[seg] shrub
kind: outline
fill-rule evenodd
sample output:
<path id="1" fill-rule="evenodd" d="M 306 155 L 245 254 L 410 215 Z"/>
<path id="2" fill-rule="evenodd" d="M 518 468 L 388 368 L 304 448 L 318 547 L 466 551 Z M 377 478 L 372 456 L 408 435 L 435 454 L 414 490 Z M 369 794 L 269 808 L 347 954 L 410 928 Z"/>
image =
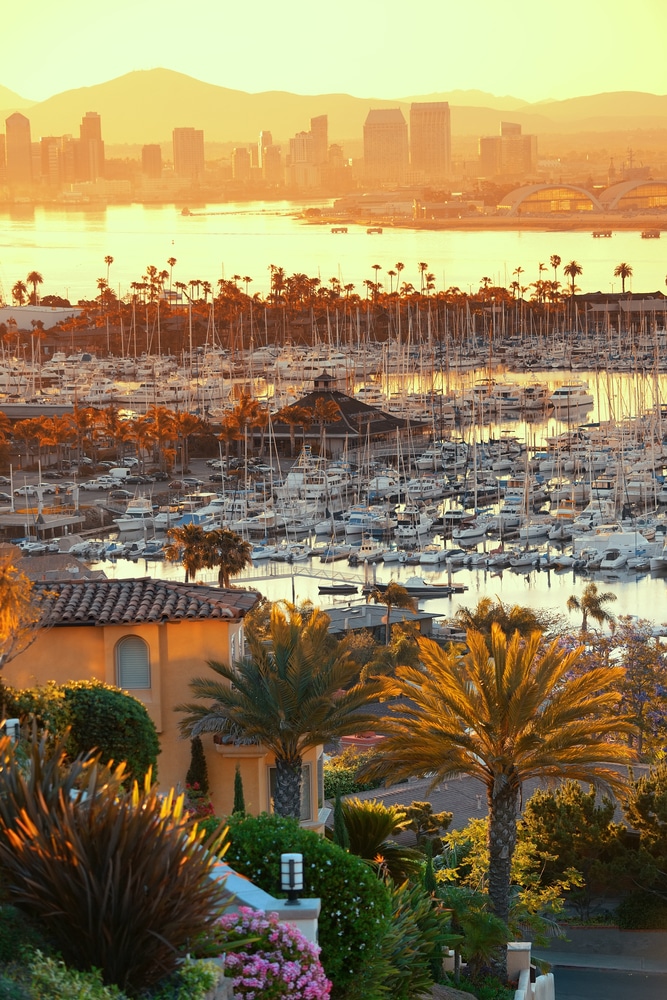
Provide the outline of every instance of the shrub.
<path id="1" fill-rule="evenodd" d="M 43 936 L 21 911 L 10 905 L 1 905 L 0 910 L 0 963 L 4 965 L 10 963 L 24 960 L 39 949 L 45 950 L 45 940 Z"/>
<path id="2" fill-rule="evenodd" d="M 391 969 L 386 981 L 392 1000 L 407 1000 L 428 993 L 433 983 L 434 958 L 441 962 L 443 937 L 447 931 L 448 919 L 433 906 L 430 898 L 419 885 L 392 886 L 392 921 L 379 948 L 388 961 Z"/>
<path id="3" fill-rule="evenodd" d="M 29 771 L 25 777 L 16 765 L 11 739 L 0 739 L 0 864 L 9 899 L 36 920 L 68 963 L 84 969 L 100 968 L 104 981 L 132 991 L 155 984 L 175 970 L 192 937 L 209 929 L 223 908 L 223 886 L 210 877 L 215 856 L 184 814 L 182 798 L 160 797 L 155 787 L 124 792 L 125 771 L 121 764 L 114 772 L 101 766 L 96 758 L 78 759 L 68 766 L 62 744 L 50 754 L 44 740 L 32 746 Z"/>
<path id="4" fill-rule="evenodd" d="M 370 761 L 374 755 L 373 751 L 359 751 L 354 748 L 349 748 L 327 761 L 324 766 L 324 795 L 326 799 L 333 801 L 338 793 L 342 796 L 372 789 L 379 787 L 382 781 L 362 781 L 358 779 L 358 774 L 363 765 Z"/>
<path id="5" fill-rule="evenodd" d="M 331 988 L 318 957 L 320 948 L 308 942 L 296 928 L 288 924 L 279 922 L 277 914 L 267 914 L 241 906 L 238 913 L 222 916 L 220 924 L 229 942 L 250 937 L 258 937 L 250 944 L 246 944 L 243 951 L 233 951 L 226 954 L 225 975 L 232 977 L 235 997 L 253 1000 L 259 994 L 263 1000 L 279 1000 L 297 997 L 301 1000 L 325 1000 L 329 997 Z"/>
<path id="6" fill-rule="evenodd" d="M 150 993 L 150 1000 L 201 1000 L 217 983 L 219 974 L 217 966 L 210 962 L 191 961 L 187 960 L 174 974 Z"/>
<path id="7" fill-rule="evenodd" d="M 66 746 L 71 758 L 92 750 L 98 751 L 103 764 L 126 762 L 129 780 L 135 779 L 142 783 L 150 767 L 155 778 L 157 757 L 160 748 L 156 729 L 143 703 L 119 689 L 97 681 L 76 681 L 61 685 L 50 682 L 45 685 L 16 691 L 6 686 L 2 691 L 6 712 L 17 716 L 24 727 L 33 721 L 39 732 L 48 731 L 51 745 L 63 738 L 69 727 L 69 736 Z"/>
<path id="8" fill-rule="evenodd" d="M 646 890 L 640 890 L 630 894 L 622 900 L 616 911 L 618 925 L 621 929 L 630 930 L 667 930 L 667 899 Z"/>
<path id="9" fill-rule="evenodd" d="M 196 736 L 191 739 L 191 759 L 189 768 L 186 774 L 186 785 L 193 787 L 197 786 L 200 791 L 206 795 L 209 791 L 209 783 L 207 767 L 202 741 L 200 737 Z"/>
<path id="10" fill-rule="evenodd" d="M 95 681 L 76 681 L 63 685 L 64 696 L 70 712 L 71 738 L 74 745 L 74 755 L 93 750 L 98 751 L 102 764 L 126 762 L 129 778 L 142 784 L 147 773 L 151 770 L 155 779 L 157 773 L 157 756 L 160 750 L 156 729 L 143 703 L 117 688 Z"/>
<path id="11" fill-rule="evenodd" d="M 232 816 L 229 821 L 229 847 L 226 860 L 239 872 L 246 875 L 262 888 L 276 896 L 280 896 L 280 855 L 284 852 L 298 852 L 304 855 L 304 896 L 322 899 L 322 910 L 319 923 L 319 938 L 322 965 L 333 986 L 332 996 L 344 996 L 347 985 L 354 981 L 366 963 L 366 957 L 374 952 L 385 931 L 391 907 L 388 890 L 362 861 L 311 831 L 301 829 L 295 820 L 264 814 L 258 817 Z"/>
<path id="12" fill-rule="evenodd" d="M 126 994 L 122 993 L 115 985 L 104 985 L 101 972 L 97 969 L 85 971 L 69 968 L 61 961 L 38 954 L 31 966 L 31 992 L 34 997 L 47 997 L 51 1000 L 127 1000 Z"/>

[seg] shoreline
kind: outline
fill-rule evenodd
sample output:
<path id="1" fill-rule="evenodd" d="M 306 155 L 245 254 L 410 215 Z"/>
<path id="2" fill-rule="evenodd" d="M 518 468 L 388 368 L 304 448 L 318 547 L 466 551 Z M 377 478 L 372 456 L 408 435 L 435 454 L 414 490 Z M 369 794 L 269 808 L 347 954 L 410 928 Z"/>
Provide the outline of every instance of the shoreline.
<path id="1" fill-rule="evenodd" d="M 667 231 L 667 212 L 656 215 L 590 215 L 585 218 L 573 217 L 533 216 L 529 217 L 507 216 L 470 216 L 462 218 L 422 220 L 386 218 L 375 216 L 370 218 L 358 217 L 324 216 L 314 219 L 301 216 L 301 221 L 310 226 L 340 226 L 351 225 L 363 227 L 380 227 L 390 229 L 411 229 L 419 231 L 459 231 L 463 230 L 480 231 L 520 231 L 525 230 L 547 232 L 594 232 L 602 230 L 631 231 L 641 232 L 645 230 Z"/>

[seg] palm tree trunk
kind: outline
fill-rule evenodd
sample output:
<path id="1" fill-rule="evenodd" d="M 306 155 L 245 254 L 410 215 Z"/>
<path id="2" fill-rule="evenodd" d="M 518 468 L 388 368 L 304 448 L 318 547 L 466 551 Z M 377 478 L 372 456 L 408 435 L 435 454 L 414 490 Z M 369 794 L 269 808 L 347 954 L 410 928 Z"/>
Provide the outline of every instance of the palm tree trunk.
<path id="1" fill-rule="evenodd" d="M 301 809 L 302 757 L 291 759 L 276 757 L 276 781 L 274 797 L 274 811 L 277 815 L 300 819 Z"/>
<path id="2" fill-rule="evenodd" d="M 489 897 L 493 912 L 504 921 L 508 921 L 511 874 L 511 862 L 516 844 L 519 788 L 505 774 L 497 777 L 493 785 L 488 791 L 489 819 Z"/>

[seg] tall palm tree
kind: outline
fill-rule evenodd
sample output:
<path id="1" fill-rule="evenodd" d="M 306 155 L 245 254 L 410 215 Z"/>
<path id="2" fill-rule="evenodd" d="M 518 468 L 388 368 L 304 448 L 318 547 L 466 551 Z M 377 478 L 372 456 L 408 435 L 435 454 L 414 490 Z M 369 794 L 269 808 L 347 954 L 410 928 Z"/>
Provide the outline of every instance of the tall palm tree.
<path id="1" fill-rule="evenodd" d="M 274 807 L 276 814 L 298 818 L 300 811 L 303 754 L 309 749 L 375 725 L 376 717 L 365 710 L 367 703 L 377 696 L 380 686 L 377 682 L 356 682 L 358 667 L 350 657 L 339 653 L 328 632 L 330 618 L 316 608 L 306 621 L 293 606 L 285 611 L 275 604 L 272 608 L 268 640 L 249 632 L 246 638 L 248 654 L 234 664 L 208 662 L 218 678 L 195 678 L 189 685 L 197 702 L 179 706 L 185 717 L 181 723 L 182 732 L 190 738 L 205 732 L 236 734 L 239 739 L 262 744 L 275 755 L 276 773 Z"/>
<path id="2" fill-rule="evenodd" d="M 493 624 L 489 646 L 483 633 L 467 632 L 468 654 L 442 650 L 432 639 L 419 639 L 423 669 L 398 667 L 396 680 L 384 680 L 384 691 L 401 699 L 389 706 L 395 715 L 381 724 L 388 735 L 364 773 L 396 780 L 426 774 L 436 783 L 462 773 L 478 778 L 486 787 L 489 816 L 489 895 L 493 912 L 506 922 L 509 914 L 511 863 L 516 844 L 521 788 L 526 780 L 547 778 L 572 779 L 612 788 L 623 785 L 621 774 L 612 765 L 627 765 L 634 759 L 632 751 L 615 737 L 633 730 L 632 724 L 614 714 L 621 696 L 616 691 L 624 669 L 600 667 L 572 680 L 569 673 L 581 653 L 581 647 L 567 653 L 556 639 L 544 650 L 540 631 L 523 640 L 517 632 L 509 641 L 499 626 Z"/>
<path id="3" fill-rule="evenodd" d="M 554 283 L 558 283 L 558 269 L 561 263 L 561 258 L 558 254 L 554 254 L 550 256 L 550 264 L 553 269 L 554 273 Z"/>
<path id="4" fill-rule="evenodd" d="M 22 306 L 25 300 L 27 293 L 27 286 L 23 281 L 19 280 L 14 285 L 11 291 L 12 299 L 20 306 Z"/>
<path id="5" fill-rule="evenodd" d="M 570 284 L 572 300 L 574 299 L 576 289 L 575 278 L 582 274 L 583 270 L 582 266 L 574 260 L 573 260 L 565 265 L 563 269 L 564 273 L 570 278 Z"/>
<path id="6" fill-rule="evenodd" d="M 172 562 L 182 562 L 185 570 L 185 583 L 194 581 L 197 572 L 206 566 L 208 546 L 206 534 L 201 526 L 192 524 L 187 524 L 167 530 L 167 534 L 171 541 L 165 549 L 165 558 Z"/>
<path id="7" fill-rule="evenodd" d="M 487 596 L 480 599 L 474 609 L 462 605 L 454 616 L 457 623 L 467 631 L 471 629 L 482 633 L 490 639 L 493 622 L 497 623 L 509 639 L 517 630 L 522 637 L 527 637 L 537 630 L 546 633 L 553 625 L 553 617 L 550 613 L 516 604 L 512 605 L 506 604 L 497 597 L 493 599 Z"/>
<path id="8" fill-rule="evenodd" d="M 107 266 L 107 271 L 106 280 L 107 286 L 109 285 L 110 273 L 110 267 L 112 263 L 113 265 L 114 260 L 113 256 L 107 254 L 104 258 L 104 262 Z"/>
<path id="9" fill-rule="evenodd" d="M 613 602 L 618 598 L 614 592 L 600 592 L 594 582 L 589 582 L 584 589 L 581 598 L 571 594 L 567 601 L 567 608 L 569 612 L 576 611 L 581 612 L 582 616 L 581 633 L 587 632 L 588 619 L 591 618 L 600 625 L 607 623 L 612 625 L 615 620 L 614 615 L 607 611 L 602 605 Z"/>
<path id="10" fill-rule="evenodd" d="M 391 614 L 392 608 L 398 608 L 410 610 L 416 613 L 418 606 L 417 599 L 408 594 L 407 589 L 395 581 L 391 581 L 383 590 L 375 589 L 370 595 L 375 602 L 385 604 L 387 608 L 386 619 L 385 644 L 389 645 L 391 638 Z"/>
<path id="11" fill-rule="evenodd" d="M 251 544 L 236 533 L 226 528 L 220 528 L 205 533 L 204 566 L 211 568 L 218 567 L 218 578 L 219 586 L 225 588 L 230 587 L 230 578 L 243 571 L 247 566 L 252 565 L 251 553 L 252 549 Z"/>
<path id="12" fill-rule="evenodd" d="M 622 261 L 614 270 L 614 277 L 621 277 L 622 287 L 622 294 L 625 294 L 625 283 L 626 279 L 632 276 L 633 272 L 632 266 Z"/>
<path id="13" fill-rule="evenodd" d="M 37 287 L 43 283 L 43 277 L 38 271 L 32 271 L 27 275 L 26 282 L 32 286 L 32 293 L 30 297 L 32 304 L 37 305 L 38 303 Z"/>

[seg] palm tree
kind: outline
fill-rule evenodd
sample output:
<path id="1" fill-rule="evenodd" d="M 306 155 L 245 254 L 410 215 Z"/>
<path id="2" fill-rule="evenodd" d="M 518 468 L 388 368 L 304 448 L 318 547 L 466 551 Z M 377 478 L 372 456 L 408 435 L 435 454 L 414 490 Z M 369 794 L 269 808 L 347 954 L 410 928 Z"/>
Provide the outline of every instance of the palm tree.
<path id="1" fill-rule="evenodd" d="M 400 845 L 390 838 L 405 829 L 409 822 L 404 807 L 388 805 L 376 799 L 364 800 L 355 797 L 341 801 L 341 811 L 347 835 L 349 852 L 362 858 L 381 874 L 386 875 L 399 884 L 418 874 L 423 868 L 424 855 L 417 849 Z"/>
<path id="2" fill-rule="evenodd" d="M 20 306 L 22 306 L 25 300 L 28 291 L 25 283 L 19 280 L 14 285 L 11 291 L 12 299 Z"/>
<path id="3" fill-rule="evenodd" d="M 574 302 L 574 298 L 576 289 L 575 281 L 576 277 L 582 274 L 583 270 L 582 266 L 576 261 L 573 260 L 565 265 L 563 269 L 565 274 L 571 279 L 571 293 L 572 299 Z"/>
<path id="4" fill-rule="evenodd" d="M 185 584 L 195 579 L 196 573 L 207 565 L 206 561 L 208 546 L 206 533 L 200 525 L 186 524 L 168 530 L 167 535 L 172 541 L 165 549 L 165 558 L 172 562 L 182 562 L 185 570 Z"/>
<path id="5" fill-rule="evenodd" d="M 30 297 L 32 305 L 37 305 L 38 303 L 37 286 L 43 283 L 43 277 L 38 271 L 32 271 L 27 275 L 26 282 L 31 285 L 33 290 Z"/>
<path id="6" fill-rule="evenodd" d="M 634 730 L 631 723 L 615 714 L 621 696 L 615 690 L 624 673 L 622 668 L 600 667 L 572 680 L 569 675 L 583 648 L 565 652 L 556 639 L 544 650 L 540 631 L 523 640 L 517 632 L 508 640 L 499 625 L 493 624 L 489 646 L 484 635 L 470 630 L 467 635 L 468 654 L 446 651 L 431 639 L 419 639 L 423 669 L 398 667 L 396 680 L 384 680 L 384 693 L 400 699 L 389 706 L 395 714 L 381 724 L 387 735 L 373 761 L 363 769 L 365 774 L 395 780 L 427 774 L 435 784 L 462 772 L 478 779 L 486 786 L 489 815 L 489 897 L 494 914 L 507 923 L 510 899 L 510 868 L 515 848 L 522 783 L 531 779 L 573 779 L 611 788 L 623 786 L 622 776 L 612 765 L 628 765 L 633 759 L 633 752 L 615 737 Z"/>
<path id="7" fill-rule="evenodd" d="M 227 589 L 230 585 L 230 577 L 235 576 L 252 563 L 251 555 L 252 545 L 235 532 L 225 528 L 220 528 L 205 533 L 205 540 L 204 565 L 209 568 L 218 567 L 218 581 L 220 587 Z"/>
<path id="8" fill-rule="evenodd" d="M 632 276 L 633 272 L 632 266 L 622 261 L 614 270 L 614 277 L 621 277 L 622 287 L 622 294 L 625 294 L 625 283 L 626 279 Z"/>
<path id="9" fill-rule="evenodd" d="M 169 289 L 171 292 L 172 288 L 173 269 L 177 262 L 177 259 L 173 257 L 168 258 L 166 262 L 169 267 Z"/>
<path id="10" fill-rule="evenodd" d="M 416 612 L 418 607 L 418 603 L 415 597 L 410 596 L 405 588 L 395 581 L 391 581 L 383 590 L 375 589 L 370 595 L 375 602 L 385 604 L 387 608 L 386 619 L 385 644 L 389 645 L 391 638 L 391 612 L 393 608 L 407 609 Z"/>
<path id="11" fill-rule="evenodd" d="M 550 264 L 553 269 L 554 273 L 554 283 L 558 282 L 557 272 L 559 267 L 561 263 L 561 258 L 558 254 L 553 254 L 550 258 Z"/>
<path id="12" fill-rule="evenodd" d="M 515 604 L 507 605 L 498 598 L 482 597 L 474 608 L 460 607 L 454 616 L 457 624 L 467 631 L 471 629 L 482 633 L 490 639 L 493 622 L 497 623 L 509 639 L 517 631 L 524 639 L 537 630 L 546 633 L 554 626 L 553 617 L 550 613 Z"/>
<path id="13" fill-rule="evenodd" d="M 240 741 L 260 743 L 275 755 L 276 773 L 274 808 L 278 815 L 299 818 L 300 810 L 303 754 L 320 745 L 375 725 L 376 717 L 363 709 L 379 692 L 378 682 L 357 682 L 358 666 L 349 656 L 340 653 L 328 634 L 330 618 L 316 608 L 306 620 L 293 606 L 285 611 L 275 604 L 272 608 L 268 639 L 263 639 L 250 632 L 246 635 L 247 655 L 232 665 L 208 662 L 218 679 L 196 678 L 189 685 L 198 702 L 179 706 L 185 717 L 181 723 L 182 732 L 190 738 L 205 732 L 235 734 Z"/>
<path id="14" fill-rule="evenodd" d="M 109 285 L 110 271 L 110 267 L 112 263 L 113 265 L 114 260 L 113 256 L 107 254 L 104 258 L 104 262 L 107 266 L 107 273 L 106 280 L 107 286 Z"/>
<path id="15" fill-rule="evenodd" d="M 581 598 L 571 594 L 567 601 L 567 608 L 569 612 L 576 611 L 581 612 L 582 616 L 581 632 L 586 633 L 588 620 L 590 617 L 600 625 L 607 623 L 612 624 L 615 620 L 614 615 L 604 609 L 603 605 L 617 600 L 617 595 L 612 592 L 600 592 L 594 582 L 589 582 L 584 589 Z"/>

